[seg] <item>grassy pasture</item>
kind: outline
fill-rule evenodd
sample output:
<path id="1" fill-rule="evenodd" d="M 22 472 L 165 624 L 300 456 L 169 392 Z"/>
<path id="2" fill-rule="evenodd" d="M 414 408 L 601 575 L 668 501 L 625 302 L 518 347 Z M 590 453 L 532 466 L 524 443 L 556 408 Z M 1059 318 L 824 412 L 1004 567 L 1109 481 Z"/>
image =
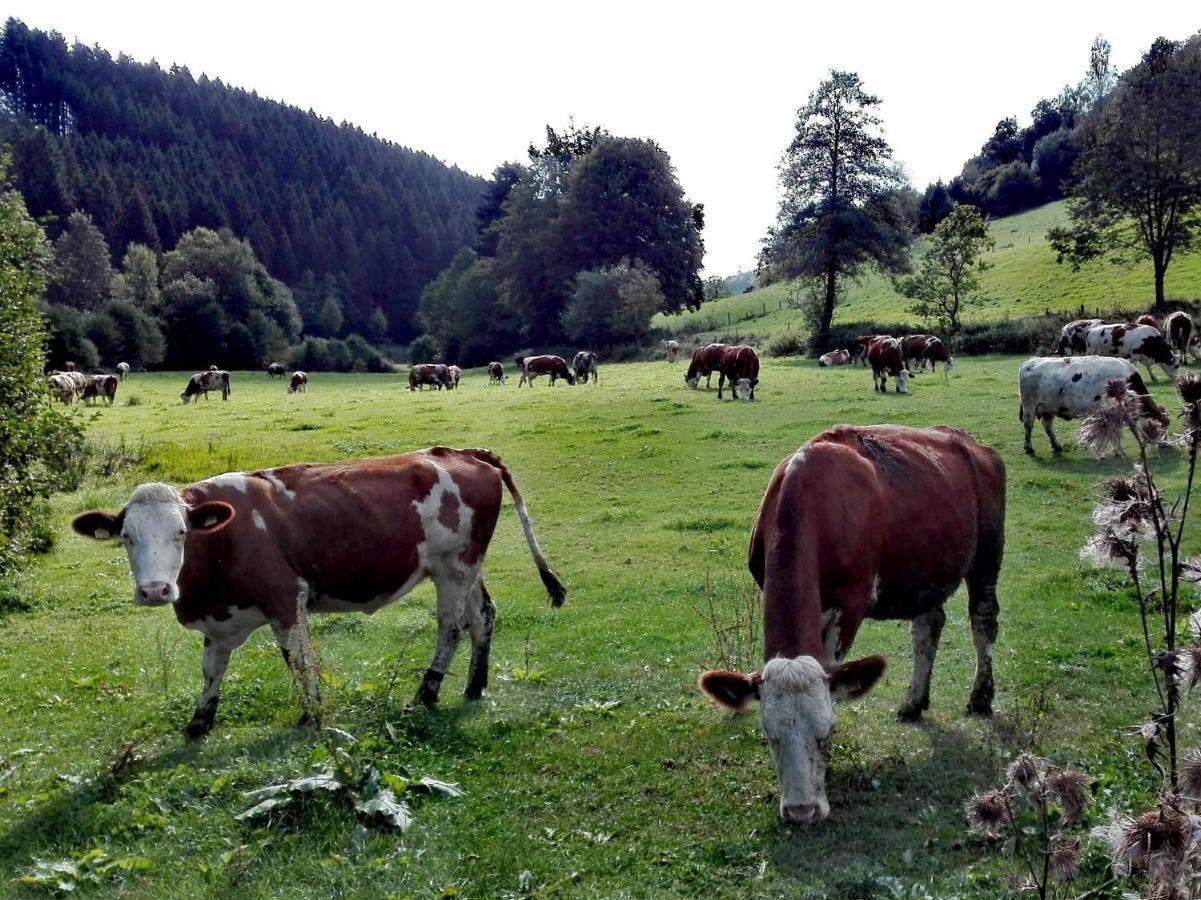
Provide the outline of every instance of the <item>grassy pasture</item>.
<path id="1" fill-rule="evenodd" d="M 582 896 L 997 897 L 1007 889 L 994 860 L 963 831 L 962 803 L 971 790 L 989 783 L 1014 752 L 1031 745 L 1098 778 L 1100 810 L 1150 785 L 1128 727 L 1139 724 L 1150 694 L 1140 675 L 1137 613 L 1076 557 L 1089 529 L 1094 483 L 1125 466 L 1074 452 L 1054 461 L 1040 432 L 1034 459 L 1024 456 L 1017 414 L 1015 357 L 963 359 L 953 377 L 918 376 L 909 396 L 873 394 L 864 369 L 819 370 L 806 360 L 766 360 L 756 403 L 718 402 L 713 392 L 685 390 L 682 364 L 602 365 L 599 387 L 490 387 L 482 370 L 466 372 L 460 392 L 409 394 L 398 376 L 314 375 L 307 396 L 256 373 L 234 373 L 232 398 L 180 406 L 183 375 L 133 375 L 113 408 L 77 408 L 105 462 L 134 450 L 141 463 L 91 477 L 80 492 L 55 498 L 58 542 L 0 605 L 0 895 L 34 893 L 14 880 L 39 861 L 77 860 L 95 847 L 126 865 L 81 888 L 102 896 Z M 507 499 L 488 560 L 488 585 L 499 606 L 490 693 L 476 705 L 462 701 L 468 648 L 462 646 L 436 712 L 405 710 L 434 648 L 433 595 L 427 586 L 374 616 L 323 616 L 313 630 L 324 664 L 326 722 L 359 738 L 351 752 L 392 772 L 459 782 L 467 797 L 417 799 L 410 831 L 358 834 L 349 809 L 319 797 L 269 827 L 239 825 L 245 791 L 301 774 L 324 735 L 296 725 L 299 698 L 266 628 L 234 655 L 213 735 L 193 744 L 181 736 L 200 686 L 200 636 L 179 628 L 169 610 L 134 608 L 123 550 L 68 534 L 69 516 L 92 506 L 118 508 L 134 484 L 155 478 L 181 484 L 226 470 L 396 452 L 436 444 L 491 447 L 511 465 L 548 558 L 570 587 L 565 607 L 550 610 Z M 814 830 L 787 830 L 776 822 L 775 778 L 755 715 L 731 718 L 700 697 L 695 675 L 714 661 L 711 631 L 696 611 L 709 595 L 727 619 L 750 591 L 744 548 L 762 490 L 774 465 L 812 435 L 835 423 L 958 424 L 999 450 L 1009 466 L 1008 547 L 1001 583 L 996 715 L 990 722 L 964 717 L 974 660 L 963 591 L 951 600 L 927 720 L 915 727 L 894 720 L 911 668 L 906 626 L 868 622 L 854 653 L 884 653 L 891 669 L 870 697 L 841 707 L 828 783 L 832 817 Z M 1085 871 L 1099 883 L 1103 863 L 1092 854 Z M 1165 451 L 1169 482 L 1182 467 Z"/>
<path id="2" fill-rule="evenodd" d="M 1149 309 L 1154 300 L 1153 277 L 1150 262 L 1123 267 L 1106 262 L 1093 263 L 1074 273 L 1068 264 L 1059 265 L 1046 238 L 1047 229 L 1067 222 L 1065 203 L 1058 202 L 992 222 L 990 231 L 997 245 L 985 258 L 994 266 L 981 276 L 981 292 L 989 297 L 988 305 L 966 311 L 965 322 L 1079 309 L 1082 303 L 1090 313 L 1099 309 L 1103 317 L 1115 310 Z M 752 292 L 704 304 L 700 310 L 675 316 L 657 315 L 655 325 L 676 334 L 737 334 L 762 338 L 783 331 L 806 331 L 801 311 L 788 306 L 789 285 L 775 284 Z M 869 321 L 922 323 L 907 311 L 911 302 L 894 291 L 890 279 L 871 273 L 856 281 L 844 283 L 845 294 L 835 312 L 835 322 Z M 1201 252 L 1174 257 L 1165 282 L 1168 300 L 1201 300 Z M 924 251 L 924 242 L 919 241 L 913 250 L 915 257 Z"/>

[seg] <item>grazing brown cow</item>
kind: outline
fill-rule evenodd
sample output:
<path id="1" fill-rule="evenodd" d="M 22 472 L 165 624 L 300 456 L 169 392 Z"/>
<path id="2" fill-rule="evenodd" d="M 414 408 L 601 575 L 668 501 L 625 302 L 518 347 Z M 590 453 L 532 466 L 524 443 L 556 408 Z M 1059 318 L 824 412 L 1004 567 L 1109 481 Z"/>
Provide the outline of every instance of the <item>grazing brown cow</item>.
<path id="1" fill-rule="evenodd" d="M 116 368 L 116 370 L 119 380 L 124 381 L 130 371 L 130 365 L 126 362 L 119 362 Z"/>
<path id="2" fill-rule="evenodd" d="M 828 367 L 846 365 L 851 361 L 851 355 L 849 351 L 845 349 L 838 349 L 824 354 L 819 358 L 818 363 L 819 367 Z"/>
<path id="3" fill-rule="evenodd" d="M 503 384 L 507 381 L 502 364 L 496 361 L 492 361 L 488 366 L 489 380 L 489 385 L 498 384 Z"/>
<path id="4" fill-rule="evenodd" d="M 874 388 L 882 392 L 886 392 L 887 379 L 891 375 L 895 380 L 895 390 L 899 393 L 907 393 L 910 374 L 905 364 L 899 340 L 888 337 L 881 337 L 872 342 L 868 348 L 867 358 L 872 370 Z"/>
<path id="5" fill-rule="evenodd" d="M 230 393 L 230 378 L 228 372 L 219 370 L 215 371 L 211 370 L 193 374 L 189 379 L 184 391 L 180 396 L 182 401 L 185 405 L 193 398 L 199 398 L 202 394 L 207 401 L 209 390 L 221 390 L 223 400 L 228 400 Z"/>
<path id="6" fill-rule="evenodd" d="M 712 373 L 719 370 L 723 351 L 728 347 L 723 343 L 711 343 L 695 349 L 689 367 L 685 374 L 684 379 L 689 389 L 696 390 L 699 384 L 699 378 L 705 375 L 707 389 L 711 388 L 711 377 Z"/>
<path id="7" fill-rule="evenodd" d="M 838 426 L 812 439 L 776 468 L 760 507 L 750 540 L 749 569 L 763 592 L 764 668 L 752 674 L 710 670 L 700 677 L 701 690 L 718 703 L 738 710 L 757 698 L 780 784 L 779 814 L 788 823 L 816 823 L 829 814 L 824 781 L 829 737 L 835 720 L 831 700 L 863 696 L 880 677 L 886 662 L 879 655 L 844 663 L 863 619 L 911 620 L 915 667 L 899 717 L 913 721 L 928 707 L 930 678 L 945 617 L 943 604 L 966 579 L 968 607 L 976 653 L 976 672 L 968 706 L 969 712 L 990 715 L 994 690 L 991 660 L 997 629 L 996 583 L 1004 551 L 1005 467 L 999 455 L 960 430 L 941 427 L 922 429 L 887 426 Z M 932 499 L 938 502 L 938 514 L 930 515 Z"/>
<path id="8" fill-rule="evenodd" d="M 283 377 L 285 374 L 285 367 L 281 364 L 277 362 L 272 362 L 267 368 L 267 373 L 270 378 Z"/>
<path id="9" fill-rule="evenodd" d="M 408 387 L 410 391 L 423 390 L 427 384 L 433 389 L 441 390 L 447 383 L 449 375 L 447 366 L 440 364 L 418 364 L 410 367 L 408 378 Z"/>
<path id="10" fill-rule="evenodd" d="M 892 337 L 889 335 L 860 335 L 852 342 L 850 350 L 851 352 L 853 365 L 862 365 L 867 366 L 867 354 L 871 343 L 879 339 Z"/>
<path id="11" fill-rule="evenodd" d="M 97 398 L 103 398 L 109 406 L 113 406 L 119 381 L 117 375 L 107 374 L 89 376 L 81 395 L 86 405 L 93 405 Z"/>
<path id="12" fill-rule="evenodd" d="M 295 465 L 247 473 L 226 473 L 178 490 L 161 482 L 138 486 L 120 513 L 85 512 L 71 523 L 78 534 L 99 539 L 119 536 L 124 542 L 134 580 L 134 603 L 144 606 L 172 604 L 179 623 L 204 634 L 203 691 L 186 732 L 195 739 L 213 727 L 222 680 L 231 654 L 261 625 L 270 625 L 301 686 L 307 715 L 318 711 L 318 674 L 308 628 L 308 613 L 351 611 L 372 613 L 403 596 L 428 577 L 437 589 L 437 648 L 415 699 L 432 707 L 462 634 L 470 633 L 473 649 L 465 696 L 477 700 L 487 686 L 489 651 L 496 609 L 480 574 L 500 510 L 503 486 L 509 490 L 538 571 L 555 607 L 562 604 L 566 591 L 542 555 L 521 494 L 504 463 L 488 450 L 437 447 L 401 455 L 327 464 Z"/>
<path id="13" fill-rule="evenodd" d="M 754 390 L 759 381 L 759 360 L 753 348 L 745 345 L 727 346 L 721 354 L 717 399 L 721 400 L 724 383 L 728 380 L 731 388 L 731 399 L 737 398 L 746 401 L 754 400 Z"/>
<path id="14" fill-rule="evenodd" d="M 944 367 L 944 374 L 948 374 L 953 370 L 954 360 L 946 344 L 938 336 L 929 336 L 921 350 L 920 360 L 923 371 L 928 368 L 933 371 L 937 363 L 942 363 Z"/>
<path id="15" fill-rule="evenodd" d="M 591 375 L 594 386 L 598 381 L 597 354 L 592 351 L 578 351 L 573 358 L 573 368 L 577 384 L 587 384 Z"/>
<path id="16" fill-rule="evenodd" d="M 559 378 L 565 379 L 570 386 L 576 383 L 575 377 L 569 369 L 566 362 L 560 357 L 552 355 L 537 355 L 539 356 L 521 357 L 522 376 L 519 382 L 519 387 L 523 384 L 527 384 L 532 387 L 533 379 L 542 375 L 549 375 L 549 386 L 553 386 Z"/>
<path id="17" fill-rule="evenodd" d="M 295 371 L 291 377 L 288 389 L 288 393 L 304 392 L 307 393 L 307 388 L 308 378 L 307 373 L 300 371 Z"/>
<path id="18" fill-rule="evenodd" d="M 665 343 L 665 349 L 667 361 L 672 364 L 678 361 L 680 353 L 680 347 L 677 341 L 669 339 Z"/>

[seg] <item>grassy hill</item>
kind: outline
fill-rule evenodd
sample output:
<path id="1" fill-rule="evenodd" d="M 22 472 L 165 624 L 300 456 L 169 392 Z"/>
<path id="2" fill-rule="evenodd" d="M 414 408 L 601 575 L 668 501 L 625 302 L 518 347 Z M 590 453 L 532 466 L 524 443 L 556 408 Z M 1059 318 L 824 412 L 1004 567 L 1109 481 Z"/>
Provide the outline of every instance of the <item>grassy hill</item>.
<path id="1" fill-rule="evenodd" d="M 1078 309 L 1081 305 L 1104 316 L 1116 310 L 1146 309 L 1153 301 L 1153 281 L 1150 263 L 1124 267 L 1105 262 L 1094 263 L 1078 272 L 1058 263 L 1046 239 L 1047 229 L 1068 219 L 1064 202 L 1056 202 L 1022 214 L 993 221 L 991 228 L 997 247 L 987 257 L 994 267 L 983 275 L 983 291 L 991 297 L 988 306 L 971 310 L 964 321 L 999 318 Z M 788 307 L 791 284 L 776 284 L 749 293 L 704 304 L 700 310 L 676 316 L 657 316 L 654 325 L 678 335 L 702 338 L 719 332 L 728 336 L 765 338 L 783 331 L 805 331 L 801 310 Z M 922 323 L 908 311 L 909 302 L 893 290 L 890 280 L 874 273 L 846 286 L 846 296 L 835 312 L 835 323 L 858 321 L 905 322 Z M 1175 259 L 1167 275 L 1168 299 L 1201 300 L 1201 252 Z M 914 248 L 915 255 L 922 253 L 923 241 Z"/>

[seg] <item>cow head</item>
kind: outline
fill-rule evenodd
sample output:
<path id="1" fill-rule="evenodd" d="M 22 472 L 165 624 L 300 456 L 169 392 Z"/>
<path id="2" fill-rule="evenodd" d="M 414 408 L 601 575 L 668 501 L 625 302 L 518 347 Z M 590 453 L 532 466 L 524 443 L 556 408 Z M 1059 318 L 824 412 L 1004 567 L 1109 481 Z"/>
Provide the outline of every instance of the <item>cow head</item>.
<path id="1" fill-rule="evenodd" d="M 574 376 L 569 370 L 565 375 L 568 384 L 574 386 L 577 380 L 575 374 Z"/>
<path id="2" fill-rule="evenodd" d="M 882 657 L 874 656 L 839 666 L 828 674 L 819 661 L 809 655 L 791 659 L 778 657 L 769 661 L 760 672 L 749 675 L 726 671 L 710 671 L 701 675 L 699 682 L 702 691 L 718 704 L 740 712 L 753 700 L 760 700 L 762 726 L 769 743 L 780 786 L 779 817 L 788 824 L 812 824 L 822 821 L 829 813 L 825 784 L 829 740 L 835 721 L 832 700 L 860 697 L 867 693 L 881 676 L 886 665 Z"/>
<path id="3" fill-rule="evenodd" d="M 907 368 L 902 368 L 895 376 L 895 390 L 899 393 L 908 393 L 908 386 L 910 378 L 910 373 Z"/>
<path id="4" fill-rule="evenodd" d="M 688 388 L 692 390 L 697 390 L 699 383 L 699 375 L 694 375 L 690 376 L 686 374 L 685 377 L 685 381 Z"/>
<path id="5" fill-rule="evenodd" d="M 735 386 L 736 393 L 739 399 L 746 401 L 751 400 L 754 388 L 758 385 L 758 379 L 741 378 L 737 382 Z"/>
<path id="6" fill-rule="evenodd" d="M 234 508 L 226 502 L 210 501 L 189 507 L 175 489 L 163 483 L 149 483 L 137 487 L 126 505 L 117 515 L 96 510 L 79 514 L 72 522 L 72 527 L 79 535 L 102 540 L 119 536 L 124 544 L 135 584 L 134 603 L 145 606 L 156 606 L 176 602 L 179 598 L 178 579 L 184 563 L 185 542 L 188 532 L 212 533 L 226 526 L 235 514 Z"/>

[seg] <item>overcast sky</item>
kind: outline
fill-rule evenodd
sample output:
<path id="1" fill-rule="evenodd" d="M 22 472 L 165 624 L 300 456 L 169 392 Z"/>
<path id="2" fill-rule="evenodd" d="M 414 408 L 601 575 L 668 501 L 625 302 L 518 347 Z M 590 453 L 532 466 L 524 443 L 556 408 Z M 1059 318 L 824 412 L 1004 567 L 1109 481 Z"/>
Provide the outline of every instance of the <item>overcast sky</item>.
<path id="1" fill-rule="evenodd" d="M 279 3 L 215 0 L 194 4 L 9 0 L 6 14 L 81 42 L 169 66 L 173 64 L 345 122 L 486 177 L 501 161 L 524 158 L 526 145 L 543 137 L 545 124 L 600 124 L 616 135 L 654 138 L 671 156 L 686 194 L 706 207 L 706 271 L 722 274 L 753 266 L 760 238 L 774 217 L 778 194 L 776 164 L 793 131 L 795 112 L 831 67 L 858 71 L 869 90 L 882 97 L 886 136 L 919 190 L 935 178 L 952 178 L 1006 115 L 1025 120 L 1037 100 L 1081 79 L 1095 34 L 1108 37 L 1117 67 L 1128 68 L 1157 35 L 1184 39 L 1201 27 L 1201 3 L 1070 2 L 1017 0 L 996 4 L 847 0 L 830 4 L 734 2 L 712 11 L 701 3 L 612 0 L 589 4 L 565 2 Z"/>

